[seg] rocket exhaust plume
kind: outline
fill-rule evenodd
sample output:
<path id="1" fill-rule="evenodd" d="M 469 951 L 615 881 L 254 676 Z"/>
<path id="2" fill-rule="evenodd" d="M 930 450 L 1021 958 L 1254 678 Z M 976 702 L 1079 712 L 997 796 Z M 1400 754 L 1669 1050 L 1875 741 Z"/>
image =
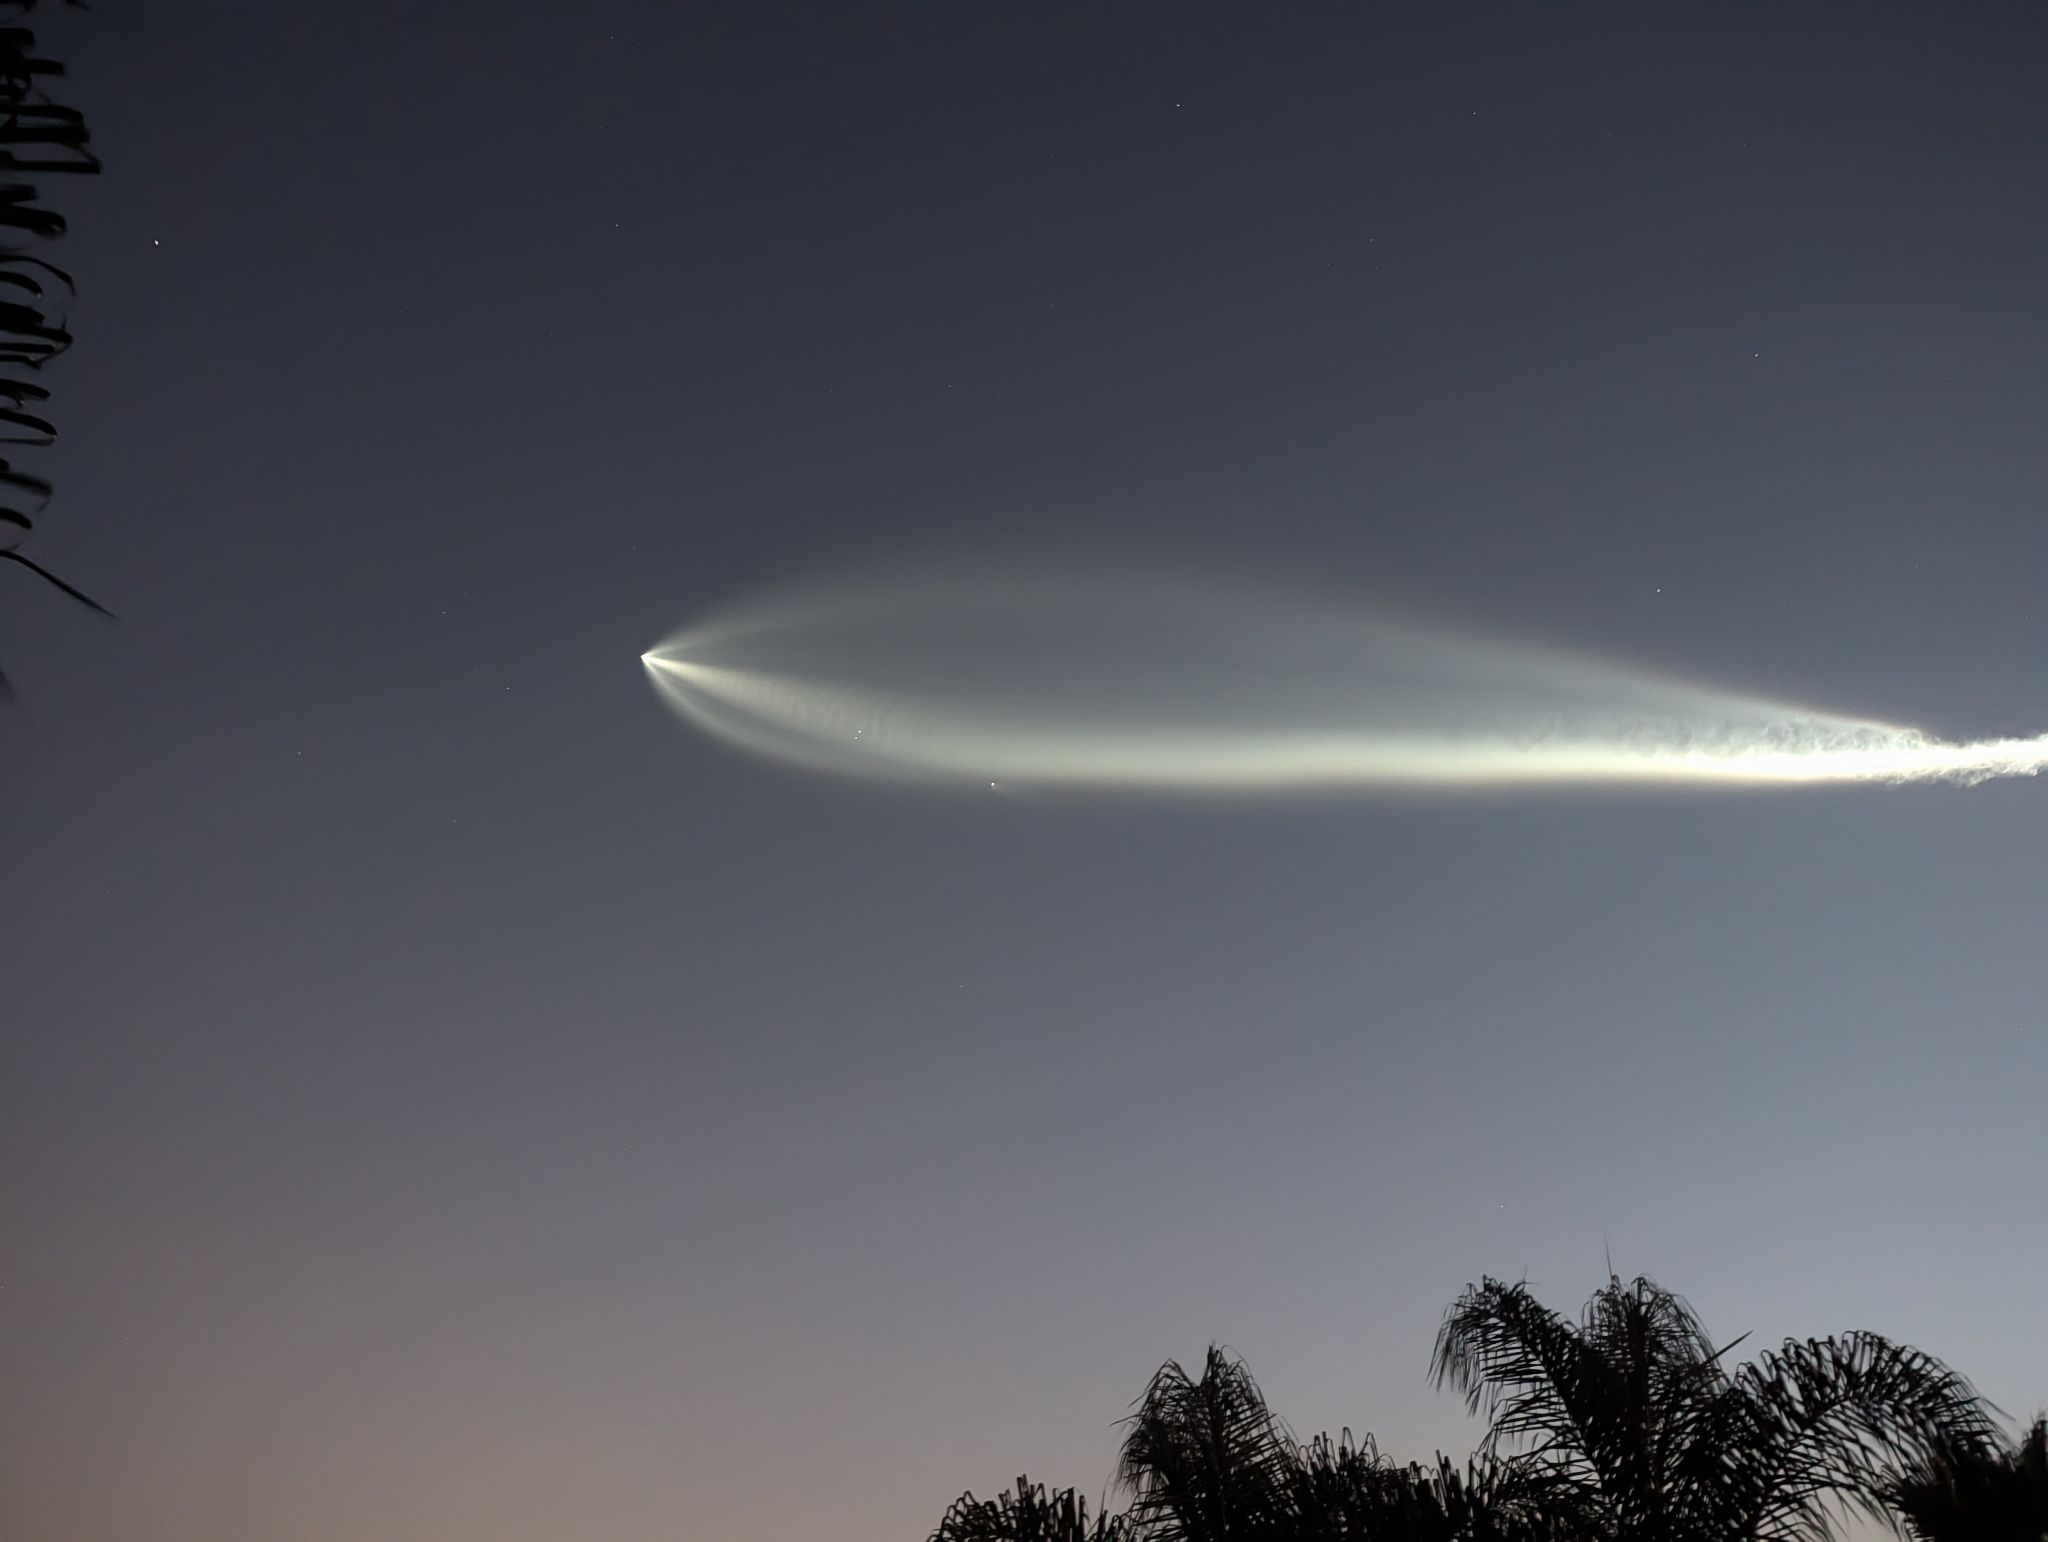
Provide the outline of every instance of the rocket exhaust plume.
<path id="1" fill-rule="evenodd" d="M 931 569 L 799 589 L 717 614 L 653 647 L 641 660 L 659 696 L 687 722 L 740 749 L 777 761 L 846 776 L 968 786 L 1216 792 L 1360 789 L 1978 781 L 2037 773 L 2048 764 L 2048 737 L 1949 743 L 1907 726 L 1812 710 L 1665 678 L 1592 659 L 1237 585 L 1124 573 Z"/>

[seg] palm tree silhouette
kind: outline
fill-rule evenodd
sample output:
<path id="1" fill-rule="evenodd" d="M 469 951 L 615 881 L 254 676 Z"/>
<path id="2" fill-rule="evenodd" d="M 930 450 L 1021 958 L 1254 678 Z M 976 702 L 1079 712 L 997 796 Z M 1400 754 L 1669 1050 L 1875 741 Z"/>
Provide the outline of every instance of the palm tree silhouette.
<path id="1" fill-rule="evenodd" d="M 1168 1361 L 1155 1375 L 1129 1419 L 1117 1478 L 1134 1496 L 1130 1513 L 1139 1536 L 1169 1542 L 1220 1542 L 1224 1539 L 1283 1535 L 1297 1448 L 1242 1362 L 1212 1344 L 1199 1377 L 1191 1377 L 1178 1362 Z"/>
<path id="2" fill-rule="evenodd" d="M 1888 1484 L 1934 1451 L 1982 1454 L 1996 1434 L 1985 1405 L 1966 1381 L 1933 1358 L 1870 1333 L 1793 1342 L 1731 1372 L 1723 1362 L 1734 1344 L 1716 1347 L 1684 1301 L 1644 1277 L 1626 1285 L 1612 1276 L 1574 1324 L 1545 1307 L 1522 1285 L 1489 1280 L 1468 1289 L 1446 1314 L 1433 1357 L 1432 1376 L 1464 1393 L 1469 1407 L 1490 1417 L 1487 1448 L 1569 1494 L 1597 1535 L 1623 1542 L 1766 1542 L 1830 1536 L 1832 1505 L 1851 1504 L 1882 1514 Z"/>
<path id="3" fill-rule="evenodd" d="M 2048 1542 L 2038 1518 L 2048 1485 L 2048 1436 L 2039 1425 L 2020 1451 L 2003 1453 L 1988 1408 L 1966 1381 L 1933 1358 L 1870 1333 L 1792 1342 L 1732 1371 L 1685 1302 L 1651 1281 L 1611 1278 L 1574 1323 L 1543 1307 L 1524 1285 L 1489 1280 L 1467 1290 L 1445 1315 L 1431 1371 L 1490 1419 L 1485 1445 L 1462 1469 L 1440 1453 L 1433 1466 L 1389 1462 L 1369 1435 L 1297 1443 L 1239 1359 L 1212 1345 L 1197 1376 L 1168 1361 L 1132 1408 L 1116 1478 L 1132 1497 L 1128 1513 L 1093 1519 L 1073 1489 L 1049 1493 L 1025 1481 L 993 1503 L 965 1496 L 950 1509 L 931 1542 L 1804 1542 L 1829 1536 L 1836 1505 L 1907 1515 L 1924 1541 Z M 1976 1530 L 1942 1519 L 1964 1503 L 1969 1517 L 2018 1517 L 2035 1530 Z"/>
<path id="4" fill-rule="evenodd" d="M 1160 1368 L 1129 1418 L 1117 1478 L 1134 1496 L 1129 1512 L 1087 1520 L 1086 1505 L 1071 1489 L 1048 1494 L 1020 1477 L 1016 1491 L 989 1502 L 966 1495 L 947 1512 L 931 1542 L 1310 1542 L 1368 1538 L 1384 1542 L 1561 1542 L 1582 1536 L 1568 1494 L 1553 1493 L 1546 1475 L 1485 1459 L 1461 1471 L 1440 1455 L 1434 1468 L 1396 1465 L 1382 1456 L 1370 1436 L 1356 1443 L 1348 1431 L 1299 1446 L 1270 1408 L 1247 1368 L 1223 1348 L 1211 1346 L 1198 1377 L 1174 1361 Z"/>
<path id="5" fill-rule="evenodd" d="M 1909 1533 L 1923 1542 L 2048 1542 L 2048 1418 L 2038 1418 L 2022 1438 L 2008 1448 L 1937 1450 L 1910 1468 L 1887 1490 L 1885 1497 Z"/>

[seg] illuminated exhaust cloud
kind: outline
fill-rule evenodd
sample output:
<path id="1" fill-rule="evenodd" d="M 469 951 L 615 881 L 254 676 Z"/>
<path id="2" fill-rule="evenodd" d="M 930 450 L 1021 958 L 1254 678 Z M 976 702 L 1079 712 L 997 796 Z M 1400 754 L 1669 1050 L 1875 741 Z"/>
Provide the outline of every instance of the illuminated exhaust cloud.
<path id="1" fill-rule="evenodd" d="M 2037 773 L 2048 763 L 2048 737 L 1948 743 L 1906 726 L 1823 712 L 1655 676 L 1608 663 L 1230 583 L 1099 571 L 1026 573 L 930 569 L 800 589 L 715 615 L 650 649 L 642 661 L 660 697 L 689 723 L 737 748 L 771 760 L 850 777 L 994 788 L 1213 792 L 1879 782 L 1970 782 Z"/>

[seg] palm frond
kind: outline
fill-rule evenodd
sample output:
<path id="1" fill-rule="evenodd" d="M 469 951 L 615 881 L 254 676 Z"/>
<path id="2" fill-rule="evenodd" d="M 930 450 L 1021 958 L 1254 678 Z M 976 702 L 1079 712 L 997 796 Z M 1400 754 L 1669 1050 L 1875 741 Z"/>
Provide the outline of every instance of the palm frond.
<path id="1" fill-rule="evenodd" d="M 1599 1433 L 1601 1405 L 1612 1400 L 1609 1369 L 1588 1348 L 1575 1326 L 1537 1301 L 1525 1282 L 1510 1284 L 1490 1277 L 1467 1289 L 1447 1312 L 1432 1354 L 1430 1379 L 1463 1395 L 1468 1411 L 1488 1419 L 1487 1450 L 1500 1454 L 1517 1449 L 1565 1468 L 1584 1481 L 1598 1481 L 1591 1458 Z"/>
<path id="2" fill-rule="evenodd" d="M 1921 1542 L 2039 1542 L 2048 1535 L 2048 1418 L 2039 1418 L 2015 1444 L 1990 1450 L 1938 1448 L 1907 1466 L 1882 1495 L 1895 1523 Z"/>
<path id="3" fill-rule="evenodd" d="M 69 348 L 73 338 L 63 317 L 50 308 L 48 277 L 71 289 L 70 275 L 23 248 L 63 236 L 67 227 L 63 215 L 40 204 L 37 186 L 24 178 L 50 174 L 95 174 L 101 169 L 83 113 L 49 98 L 42 83 L 64 75 L 62 63 L 38 53 L 33 29 L 21 23 L 37 9 L 37 0 L 0 0 L 0 288 L 10 295 L 0 301 L 0 369 L 37 372 Z M 0 408 L 0 445 L 48 446 L 56 439 L 55 421 L 27 406 L 48 399 L 48 389 L 11 373 L 0 376 L 0 397 L 12 405 Z M 30 507 L 18 501 L 0 503 L 0 523 L 27 536 L 51 490 L 48 481 L 0 459 L 0 496 L 29 495 Z M 12 546 L 0 550 L 0 558 L 30 571 L 75 600 L 105 615 L 105 608 Z M 11 690 L 0 688 L 0 702 L 11 698 Z"/>
<path id="4" fill-rule="evenodd" d="M 1583 1510 L 1569 1485 L 1560 1484 L 1548 1469 L 1481 1455 L 1460 1468 L 1440 1453 L 1433 1465 L 1392 1463 L 1381 1456 L 1370 1439 L 1352 1446 L 1347 1433 L 1338 1443 L 1321 1436 L 1304 1450 L 1293 1503 L 1281 1533 L 1292 1542 L 1584 1542 L 1599 1535 L 1595 1519 Z"/>
<path id="5" fill-rule="evenodd" d="M 1903 1472 L 1941 1452 L 1980 1458 L 1994 1451 L 1997 1429 L 1987 1406 L 1968 1381 L 1931 1356 L 1873 1333 L 1792 1342 L 1744 1367 L 1736 1379 L 1757 1426 L 1744 1463 L 1735 1476 L 1755 1514 L 1755 1535 L 1767 1539 L 1832 1534 L 1827 1501 L 1835 1497 L 1881 1512 L 1883 1495 Z"/>
<path id="6" fill-rule="evenodd" d="M 1272 1412 L 1246 1367 L 1219 1346 L 1210 1346 L 1199 1378 L 1191 1377 L 1177 1361 L 1162 1365 L 1129 1417 L 1117 1475 L 1134 1496 L 1130 1512 L 1138 1536 L 1160 1542 L 1214 1542 L 1275 1532 L 1286 1510 L 1288 1489 L 1300 1457 L 1291 1436 Z"/>
<path id="7" fill-rule="evenodd" d="M 1323 1433 L 1298 1451 L 1296 1460 L 1287 1469 L 1284 1509 L 1288 1519 L 1286 1533 L 1305 1542 L 1315 1542 L 1368 1535 L 1382 1511 L 1388 1486 L 1398 1480 L 1399 1470 L 1381 1455 L 1371 1435 L 1357 1442 L 1347 1428 L 1336 1440 Z"/>
<path id="8" fill-rule="evenodd" d="M 1014 1490 L 1006 1491 L 993 1501 L 978 1501 L 970 1491 L 951 1506 L 931 1536 L 930 1542 L 1125 1542 L 1131 1526 L 1126 1516 L 1100 1513 L 1090 1522 L 1086 1500 L 1075 1489 L 1051 1490 L 1020 1475 Z"/>
<path id="9" fill-rule="evenodd" d="M 117 619 L 112 612 L 86 594 L 16 550 L 11 549 L 0 549 L 0 560 L 13 563 L 29 570 L 71 598 L 94 611 L 111 619 Z"/>

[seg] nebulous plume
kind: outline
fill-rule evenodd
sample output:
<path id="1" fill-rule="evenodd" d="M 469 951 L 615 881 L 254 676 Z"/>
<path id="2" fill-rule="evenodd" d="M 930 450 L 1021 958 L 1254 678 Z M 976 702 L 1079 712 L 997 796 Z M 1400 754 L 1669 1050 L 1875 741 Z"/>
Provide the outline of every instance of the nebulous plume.
<path id="1" fill-rule="evenodd" d="M 684 720 L 746 752 L 825 773 L 909 782 L 1182 792 L 1945 781 L 1959 784 L 2038 772 L 2048 761 L 2048 738 L 1949 743 L 1907 726 L 1811 709 L 1654 675 L 1558 650 L 1486 638 L 1406 617 L 1222 581 L 1046 567 L 1027 572 L 932 568 L 814 585 L 727 609 L 677 633 L 642 656 L 651 684 Z"/>

